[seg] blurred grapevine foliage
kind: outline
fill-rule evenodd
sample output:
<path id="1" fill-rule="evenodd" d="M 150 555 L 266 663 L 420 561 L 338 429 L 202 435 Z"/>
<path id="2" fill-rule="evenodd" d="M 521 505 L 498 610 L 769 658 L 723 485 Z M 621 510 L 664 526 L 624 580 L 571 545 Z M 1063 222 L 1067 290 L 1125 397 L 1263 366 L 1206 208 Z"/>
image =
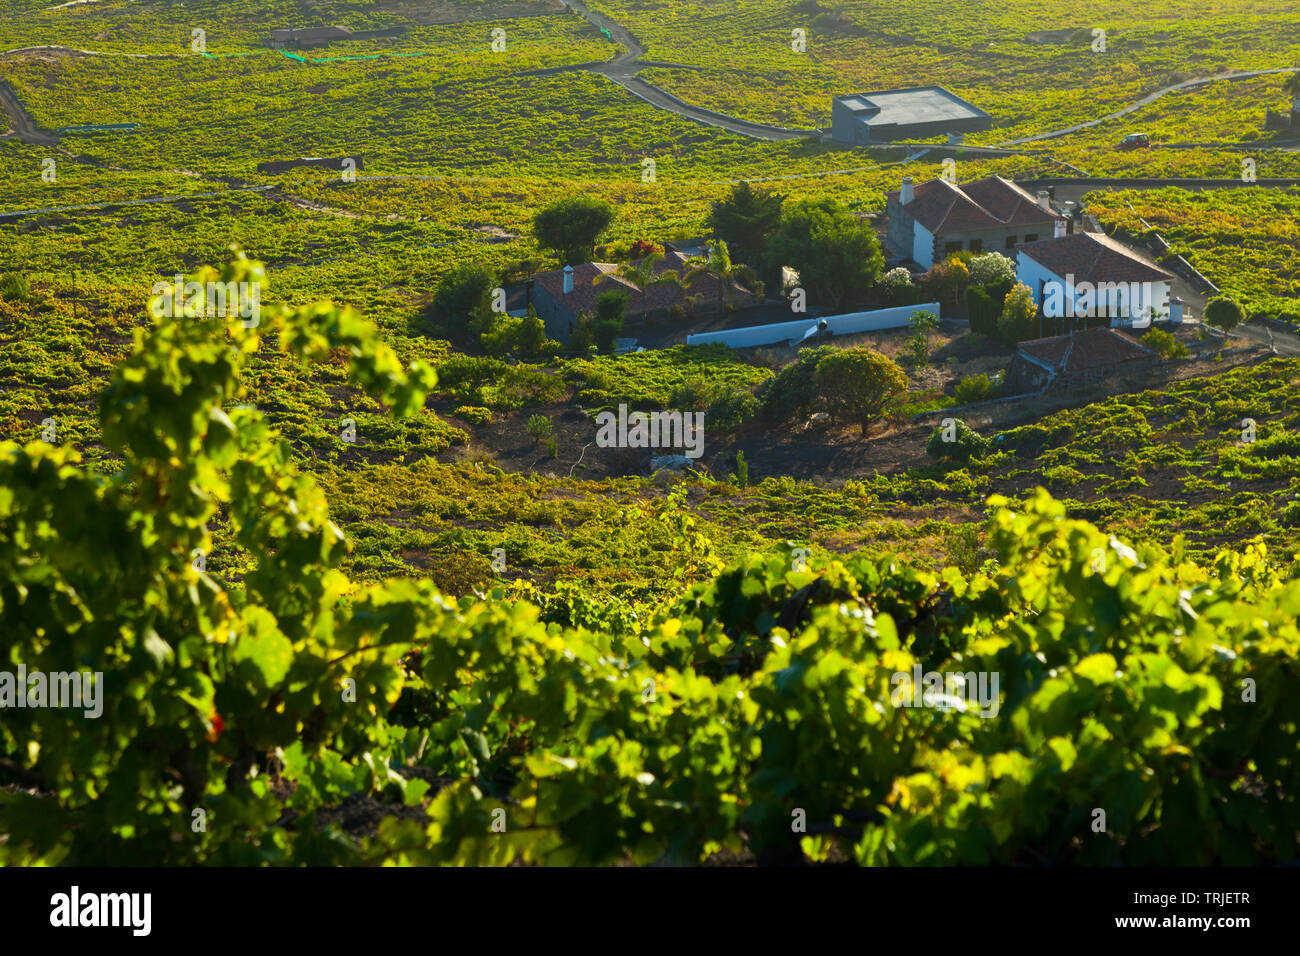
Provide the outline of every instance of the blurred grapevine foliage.
<path id="1" fill-rule="evenodd" d="M 545 594 L 524 582 L 451 600 L 422 580 L 359 585 L 339 569 L 348 542 L 330 520 L 324 496 L 254 410 L 237 409 L 245 363 L 269 345 L 313 361 L 343 357 L 355 382 L 399 416 L 418 412 L 436 377 L 419 361 L 403 364 L 354 313 L 325 304 L 265 312 L 259 329 L 201 315 L 156 321 L 117 370 L 99 406 L 104 442 L 123 462 L 112 476 L 87 473 L 71 450 L 41 443 L 0 448 L 0 670 L 103 671 L 104 714 L 97 720 L 68 709 L 7 709 L 0 734 L 0 863 L 439 864 L 698 862 L 723 851 L 767 862 L 849 860 L 865 865 L 979 863 L 1262 864 L 1297 857 L 1297 672 L 1300 560 L 1280 561 L 1256 542 L 1196 565 L 1151 545 L 1136 549 L 1075 519 L 1043 491 L 1019 505 L 993 497 L 983 571 L 922 570 L 901 556 L 820 558 L 783 546 L 724 565 L 679 496 L 626 520 L 656 521 L 695 562 L 675 596 L 650 612 L 567 584 Z M 913 670 L 999 674 L 997 714 L 893 706 L 892 679 Z M 238 580 L 198 569 L 217 525 L 250 557 Z M 350 836 L 331 823 L 330 810 L 349 798 L 373 799 L 385 812 L 371 833 Z M 237 257 L 222 273 L 223 282 L 263 278 L 258 264 Z"/>

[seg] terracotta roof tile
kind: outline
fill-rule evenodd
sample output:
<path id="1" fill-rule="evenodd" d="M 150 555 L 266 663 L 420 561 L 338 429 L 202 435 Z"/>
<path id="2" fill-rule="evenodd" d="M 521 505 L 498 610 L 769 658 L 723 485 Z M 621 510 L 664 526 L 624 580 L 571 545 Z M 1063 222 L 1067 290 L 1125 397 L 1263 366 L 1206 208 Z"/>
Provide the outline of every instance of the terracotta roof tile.
<path id="1" fill-rule="evenodd" d="M 1058 374 L 1067 374 L 1151 357 L 1157 353 L 1117 330 L 1102 328 L 1092 328 L 1063 335 L 1022 342 L 1018 347 L 1019 351 Z"/>
<path id="2" fill-rule="evenodd" d="M 1072 274 L 1077 281 L 1098 282 L 1149 282 L 1168 281 L 1174 278 L 1171 273 L 1149 264 L 1119 242 L 1103 234 L 1091 233 L 1077 233 L 1067 236 L 1024 244 L 1017 247 L 1019 251 L 1063 279 Z"/>
<path id="3" fill-rule="evenodd" d="M 1025 189 L 998 176 L 991 176 L 963 185 L 956 185 L 941 179 L 930 180 L 915 187 L 913 200 L 903 207 L 909 215 L 931 232 L 936 234 L 979 231 L 985 229 L 1036 225 L 1050 228 L 1054 221 L 1063 217 L 1043 209 Z M 898 190 L 887 193 L 888 198 L 896 202 L 900 196 Z"/>
<path id="4" fill-rule="evenodd" d="M 574 268 L 574 290 L 567 295 L 563 293 L 563 269 L 536 274 L 533 278 L 551 297 L 575 314 L 584 311 L 593 311 L 596 298 L 607 289 L 618 288 L 629 294 L 625 313 L 629 316 L 642 314 L 642 299 L 640 287 L 617 275 L 617 264 L 588 262 Z M 722 297 L 722 284 L 716 277 L 708 276 L 685 288 L 669 283 L 650 287 L 645 297 L 645 310 L 649 312 L 664 310 L 683 303 L 686 296 L 698 296 L 705 306 L 720 304 Z M 666 271 L 675 271 L 684 281 L 687 258 L 676 252 L 670 252 L 656 265 L 656 274 L 662 275 Z M 731 292 L 732 301 L 737 305 L 747 304 L 753 299 L 745 289 L 733 281 Z"/>

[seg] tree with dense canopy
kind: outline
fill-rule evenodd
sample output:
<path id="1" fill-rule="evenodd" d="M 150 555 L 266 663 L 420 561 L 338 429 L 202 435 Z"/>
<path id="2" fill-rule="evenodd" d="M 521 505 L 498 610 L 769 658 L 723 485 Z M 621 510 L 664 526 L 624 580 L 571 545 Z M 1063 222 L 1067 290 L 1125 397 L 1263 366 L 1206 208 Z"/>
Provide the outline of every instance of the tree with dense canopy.
<path id="1" fill-rule="evenodd" d="M 1018 284 L 1007 293 L 1001 313 L 997 320 L 998 336 L 1005 345 L 1013 346 L 1020 342 L 1040 337 L 1040 325 L 1037 315 L 1037 308 L 1032 297 L 1032 292 L 1025 284 Z"/>
<path id="2" fill-rule="evenodd" d="M 837 308 L 860 299 L 875 282 L 884 265 L 883 253 L 875 232 L 840 202 L 830 199 L 802 201 L 786 207 L 780 226 L 770 239 L 769 258 L 797 271 L 800 285 L 813 301 L 822 302 Z"/>
<path id="3" fill-rule="evenodd" d="M 614 209 L 608 202 L 593 196 L 579 195 L 558 200 L 539 211 L 534 220 L 533 231 L 539 245 L 558 254 L 563 265 L 578 265 L 590 259 L 596 243 L 614 220 Z"/>
<path id="4" fill-rule="evenodd" d="M 497 283 L 497 276 L 491 268 L 485 265 L 472 263 L 455 267 L 442 278 L 434 295 L 432 306 L 435 313 L 447 320 L 455 327 L 461 327 L 471 320 L 484 318 L 489 314 L 491 294 Z"/>
<path id="5" fill-rule="evenodd" d="M 881 417 L 890 403 L 908 389 L 907 375 L 896 363 L 876 351 L 863 347 L 836 350 L 825 355 L 817 364 L 814 379 L 832 416 L 839 420 L 858 424 L 864 437 L 870 425 Z"/>
<path id="6" fill-rule="evenodd" d="M 598 351 L 602 354 L 613 354 L 616 340 L 622 333 L 625 320 L 627 294 L 623 289 L 615 288 L 603 291 L 596 297 L 594 314 L 592 321 L 592 331 Z"/>
<path id="7" fill-rule="evenodd" d="M 1241 324 L 1244 320 L 1244 314 L 1240 305 L 1232 298 L 1225 296 L 1217 296 L 1209 301 L 1206 306 L 1204 316 L 1206 323 L 1227 333 Z"/>
<path id="8" fill-rule="evenodd" d="M 729 197 L 713 202 L 708 222 L 712 234 L 732 247 L 753 254 L 762 253 L 770 237 L 780 225 L 784 196 L 752 187 L 747 181 L 734 185 Z"/>

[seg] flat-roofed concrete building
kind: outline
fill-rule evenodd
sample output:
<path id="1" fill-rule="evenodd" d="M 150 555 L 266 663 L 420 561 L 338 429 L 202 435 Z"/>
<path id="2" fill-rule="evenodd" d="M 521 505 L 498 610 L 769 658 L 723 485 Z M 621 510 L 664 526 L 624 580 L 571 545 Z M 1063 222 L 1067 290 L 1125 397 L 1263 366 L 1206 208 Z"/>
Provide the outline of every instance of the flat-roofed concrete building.
<path id="1" fill-rule="evenodd" d="M 832 105 L 832 139 L 837 142 L 862 145 L 909 139 L 922 139 L 948 133 L 961 133 L 990 128 L 993 117 L 982 110 L 939 86 L 927 86 L 851 94 L 835 98 Z"/>

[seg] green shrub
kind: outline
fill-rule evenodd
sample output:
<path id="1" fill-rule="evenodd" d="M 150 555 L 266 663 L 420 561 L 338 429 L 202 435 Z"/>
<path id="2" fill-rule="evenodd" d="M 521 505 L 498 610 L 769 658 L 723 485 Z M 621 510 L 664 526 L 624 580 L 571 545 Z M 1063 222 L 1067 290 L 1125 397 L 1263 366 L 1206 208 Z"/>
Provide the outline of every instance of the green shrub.
<path id="1" fill-rule="evenodd" d="M 1189 354 L 1188 349 L 1171 334 L 1160 329 L 1152 328 L 1140 339 L 1143 343 L 1166 359 L 1179 358 L 1185 357 Z"/>
<path id="2" fill-rule="evenodd" d="M 935 315 L 929 311 L 917 310 L 909 316 L 909 327 L 912 331 L 906 340 L 901 355 L 907 364 L 920 367 L 928 362 L 931 354 L 929 335 L 938 328 L 938 321 Z"/>
<path id="3" fill-rule="evenodd" d="M 668 408 L 682 410 L 703 410 L 707 408 L 717 390 L 716 384 L 702 373 L 697 373 L 689 376 L 671 388 L 667 403 Z"/>
<path id="4" fill-rule="evenodd" d="M 770 377 L 771 371 L 754 367 L 742 361 L 726 345 L 714 343 L 700 346 L 679 346 L 566 362 L 563 368 L 564 378 L 579 386 L 579 401 L 598 407 L 612 408 L 623 402 L 632 407 L 677 408 L 687 407 L 704 411 L 722 386 L 734 386 L 745 390 Z"/>
<path id="5" fill-rule="evenodd" d="M 599 353 L 605 355 L 614 354 L 616 339 L 622 335 L 627 299 L 627 293 L 620 289 L 607 289 L 598 295 L 595 302 L 595 313 L 592 320 L 592 331 L 595 344 Z"/>
<path id="6" fill-rule="evenodd" d="M 1001 314 L 997 320 L 997 333 L 1001 341 L 1008 346 L 1013 346 L 1020 342 L 1037 338 L 1041 330 L 1031 290 L 1021 283 L 1010 290 L 1005 298 Z"/>
<path id="7" fill-rule="evenodd" d="M 517 345 L 519 353 L 524 359 L 533 359 L 541 356 L 546 352 L 548 341 L 546 337 L 544 322 L 537 314 L 533 306 L 529 305 L 526 314 L 522 319 L 518 335 Z"/>
<path id="8" fill-rule="evenodd" d="M 728 431 L 754 415 L 758 407 L 758 401 L 749 388 L 741 384 L 707 378 L 702 375 L 693 375 L 675 386 L 670 393 L 667 407 L 688 412 L 704 410 L 706 426 L 711 430 Z"/>
<path id="9" fill-rule="evenodd" d="M 963 462 L 975 457 L 980 457 L 987 453 L 991 446 L 990 440 L 980 435 L 972 429 L 961 419 L 947 419 L 934 429 L 926 443 L 926 452 L 932 458 Z"/>
<path id="10" fill-rule="evenodd" d="M 452 269 L 439 283 L 433 299 L 432 306 L 434 313 L 454 326 L 476 318 L 481 319 L 490 313 L 490 296 L 497 283 L 497 275 L 490 267 L 479 264 L 466 264 Z"/>
<path id="11" fill-rule="evenodd" d="M 533 414 L 528 420 L 526 426 L 526 432 L 538 442 L 550 436 L 552 431 L 552 424 L 546 416 L 539 414 Z"/>
<path id="12" fill-rule="evenodd" d="M 490 356 L 499 357 L 507 355 L 519 350 L 524 322 L 522 318 L 502 314 L 494 317 L 489 330 L 480 335 L 480 341 L 484 351 Z"/>
<path id="13" fill-rule="evenodd" d="M 473 395 L 484 386 L 498 382 L 510 372 L 510 365 L 501 359 L 467 355 L 460 353 L 449 353 L 439 363 L 437 367 L 439 390 L 454 395 Z"/>
<path id="14" fill-rule="evenodd" d="M 465 404 L 497 408 L 516 408 L 531 404 L 547 404 L 559 400 L 566 389 L 563 380 L 534 367 L 511 364 L 499 358 L 449 353 L 437 365 L 440 392 Z"/>
<path id="15" fill-rule="evenodd" d="M 0 298 L 9 301 L 27 301 L 30 297 L 30 285 L 28 276 L 23 273 L 10 272 L 0 275 Z"/>
<path id="16" fill-rule="evenodd" d="M 705 411 L 705 420 L 709 428 L 725 431 L 733 429 L 754 415 L 758 407 L 758 401 L 752 392 L 743 387 L 723 385 L 715 390 Z"/>
<path id="17" fill-rule="evenodd" d="M 492 423 L 492 411 L 487 408 L 476 406 L 463 405 L 457 407 L 454 411 L 455 415 L 475 425 L 486 425 Z"/>
<path id="18" fill-rule="evenodd" d="M 820 396 L 814 380 L 817 365 L 822 359 L 838 350 L 835 346 L 824 345 L 800 350 L 795 361 L 783 368 L 762 388 L 760 395 L 759 414 L 764 420 L 774 424 L 805 420 L 820 406 Z"/>
<path id="19" fill-rule="evenodd" d="M 970 285 L 966 291 L 966 300 L 970 331 L 972 335 L 992 336 L 996 334 L 996 309 L 987 289 L 978 285 Z"/>
<path id="20" fill-rule="evenodd" d="M 984 373 L 964 377 L 955 388 L 955 397 L 958 405 L 972 404 L 997 397 L 1001 388 Z"/>

